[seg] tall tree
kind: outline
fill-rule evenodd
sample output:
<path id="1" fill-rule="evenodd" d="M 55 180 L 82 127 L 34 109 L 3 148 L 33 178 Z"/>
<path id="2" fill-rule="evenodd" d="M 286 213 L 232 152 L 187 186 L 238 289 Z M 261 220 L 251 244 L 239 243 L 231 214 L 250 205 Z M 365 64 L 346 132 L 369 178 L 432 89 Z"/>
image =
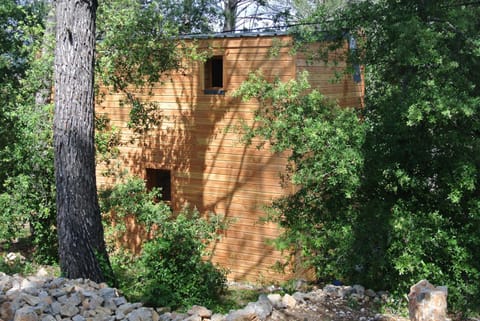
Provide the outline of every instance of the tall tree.
<path id="1" fill-rule="evenodd" d="M 22 35 L 23 31 L 19 23 L 27 18 L 26 9 L 20 8 L 14 0 L 5 0 L 0 5 L 0 102 L 0 191 L 2 191 L 2 185 L 14 165 L 9 160 L 8 152 L 4 150 L 16 140 L 16 133 L 13 127 L 16 119 L 14 111 L 16 102 L 15 100 L 18 88 L 28 66 L 25 62 L 28 54 L 24 49 L 22 43 Z"/>
<path id="2" fill-rule="evenodd" d="M 340 279 L 349 283 L 357 283 L 389 290 L 401 296 L 410 285 L 423 278 L 449 286 L 449 306 L 458 309 L 479 311 L 480 267 L 478 258 L 480 254 L 480 137 L 480 79 L 476 71 L 480 69 L 479 15 L 480 7 L 478 1 L 464 2 L 451 0 L 427 1 L 366 0 L 349 3 L 334 10 L 320 6 L 299 31 L 297 41 L 328 42 L 328 46 L 309 46 L 308 57 L 327 60 L 331 49 L 344 48 L 348 38 L 349 49 L 343 55 L 349 63 L 346 72 L 357 72 L 359 63 L 365 66 L 365 97 L 362 117 L 357 118 L 346 109 L 330 108 L 310 94 L 300 94 L 295 86 L 276 83 L 272 85 L 254 78 L 242 86 L 240 92 L 245 98 L 256 97 L 262 104 L 256 116 L 259 125 L 249 135 L 258 135 L 272 141 L 274 150 L 290 150 L 293 165 L 287 168 L 288 177 L 298 186 L 297 192 L 273 203 L 274 217 L 284 228 L 285 233 L 278 243 L 284 249 L 301 249 L 322 280 Z"/>
<path id="3" fill-rule="evenodd" d="M 350 3 L 333 11 L 320 9 L 305 25 L 298 39 L 317 41 L 332 40 L 318 52 L 309 52 L 307 56 L 327 59 L 330 48 L 344 47 L 348 38 L 350 47 L 346 54 L 351 72 L 360 64 L 365 66 L 365 102 L 362 118 L 366 132 L 362 144 L 347 144 L 355 148 L 350 155 L 358 154 L 358 162 L 347 162 L 348 167 L 342 168 L 349 155 L 336 157 L 335 146 L 345 150 L 338 140 L 354 136 L 356 131 L 337 125 L 333 137 L 315 145 L 329 147 L 323 155 L 327 162 L 305 162 L 317 155 L 316 151 L 299 148 L 325 133 L 327 127 L 309 128 L 320 120 L 310 123 L 288 106 L 288 114 L 302 120 L 299 128 L 315 136 L 299 135 L 308 142 L 295 144 L 300 155 L 290 169 L 295 183 L 302 183 L 298 193 L 274 204 L 280 211 L 279 221 L 287 228 L 290 245 L 305 248 L 321 279 L 335 278 L 401 293 L 420 278 L 449 286 L 449 305 L 455 308 L 479 310 L 480 266 L 478 259 L 480 252 L 480 139 L 480 79 L 476 71 L 480 69 L 479 15 L 480 7 L 478 1 L 465 2 L 452 0 L 426 1 L 365 0 Z M 293 130 L 278 131 L 282 140 L 296 142 Z M 278 125 L 285 124 L 289 117 L 282 117 L 272 122 Z M 328 116 L 334 123 L 336 116 L 330 112 Z M 333 175 L 336 173 L 354 173 L 350 175 Z M 302 114 L 307 105 L 301 104 Z M 271 132 L 277 127 L 268 126 Z"/>
<path id="4" fill-rule="evenodd" d="M 223 18 L 223 31 L 226 32 L 240 30 L 249 30 L 272 27 L 279 24 L 284 24 L 290 17 L 291 4 L 289 2 L 272 0 L 221 0 L 218 6 L 220 7 Z"/>
<path id="5" fill-rule="evenodd" d="M 58 0 L 56 11 L 55 90 L 54 137 L 55 170 L 57 193 L 57 224 L 59 243 L 59 256 L 62 273 L 69 278 L 87 278 L 97 281 L 104 281 L 110 270 L 103 234 L 103 230 L 97 196 L 95 170 L 94 125 L 94 68 L 95 24 L 97 0 Z"/>
<path id="6" fill-rule="evenodd" d="M 169 23 L 176 28 L 180 34 L 197 33 L 202 33 L 211 32 L 213 27 L 220 22 L 220 12 L 218 7 L 214 1 L 208 0 L 185 0 L 181 1 L 175 0 L 158 0 L 154 1 L 149 1 L 143 7 L 155 7 L 155 9 L 163 15 L 163 24 Z"/>

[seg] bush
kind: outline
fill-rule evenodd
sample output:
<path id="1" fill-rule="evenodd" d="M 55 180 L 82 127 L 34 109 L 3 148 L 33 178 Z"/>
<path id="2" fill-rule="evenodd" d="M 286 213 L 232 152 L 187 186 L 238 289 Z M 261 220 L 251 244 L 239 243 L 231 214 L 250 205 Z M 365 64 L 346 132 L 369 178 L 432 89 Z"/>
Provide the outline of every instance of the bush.
<path id="1" fill-rule="evenodd" d="M 479 195 L 480 165 L 480 143 L 478 135 L 472 135 L 472 128 L 479 128 L 479 118 L 466 111 L 478 109 L 478 98 L 462 97 L 463 93 L 454 102 L 449 95 L 456 92 L 455 85 L 449 92 L 429 81 L 409 84 L 417 91 L 405 93 L 403 85 L 385 82 L 385 78 L 395 73 L 381 74 L 382 70 L 370 67 L 368 76 L 381 81 L 370 83 L 365 109 L 359 115 L 355 110 L 332 105 L 315 90 L 310 91 L 305 79 L 301 77 L 296 81 L 270 83 L 258 74 L 251 75 L 236 93 L 246 100 L 254 98 L 261 102 L 256 114 L 256 127 L 245 130 L 247 143 L 257 136 L 269 142 L 275 152 L 290 151 L 290 157 L 285 176 L 290 184 L 296 185 L 296 192 L 273 202 L 269 218 L 284 228 L 283 233 L 276 241 L 278 248 L 292 252 L 292 257 L 302 255 L 306 264 L 314 268 L 320 281 L 330 282 L 336 279 L 350 284 L 359 283 L 377 290 L 387 290 L 402 298 L 408 291 L 410 286 L 425 278 L 434 284 L 449 286 L 449 306 L 455 311 L 478 312 L 480 305 L 480 236 L 480 199 Z M 428 118 L 411 119 L 413 107 L 423 107 L 432 111 Z M 430 105 L 430 95 L 437 93 L 435 108 Z M 437 112 L 437 107 L 449 108 L 447 113 Z M 437 79 L 444 79 L 449 74 L 439 73 Z"/>
<path id="2" fill-rule="evenodd" d="M 156 306 L 169 306 L 175 308 L 184 307 L 196 304 L 211 306 L 226 289 L 225 271 L 217 268 L 211 263 L 202 259 L 207 242 L 202 241 L 212 237 L 216 227 L 198 216 L 197 212 L 182 211 L 175 219 L 164 222 L 159 228 L 159 236 L 145 244 L 139 263 L 142 277 L 145 283 L 144 302 Z"/>
<path id="3" fill-rule="evenodd" d="M 140 300 L 151 306 L 168 306 L 174 308 L 185 308 L 194 304 L 210 306 L 219 300 L 226 287 L 226 271 L 205 260 L 209 243 L 217 237 L 217 231 L 224 226 L 219 217 L 202 218 L 196 210 L 185 208 L 177 214 L 172 213 L 167 204 L 154 201 L 161 198 L 156 190 L 150 192 L 146 190 L 144 181 L 138 178 L 131 178 L 109 190 L 101 193 L 101 202 L 106 232 L 109 237 L 109 247 L 112 253 L 111 260 L 120 287 L 130 300 Z M 145 227 L 147 234 L 140 253 L 136 255 L 127 249 L 119 249 L 117 241 L 126 235 L 125 217 L 133 215 L 138 223 Z"/>

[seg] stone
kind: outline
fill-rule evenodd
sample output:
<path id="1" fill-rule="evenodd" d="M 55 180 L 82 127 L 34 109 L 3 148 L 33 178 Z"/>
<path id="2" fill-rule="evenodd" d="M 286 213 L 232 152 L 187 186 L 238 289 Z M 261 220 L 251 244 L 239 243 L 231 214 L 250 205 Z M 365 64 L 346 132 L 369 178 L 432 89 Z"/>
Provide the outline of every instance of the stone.
<path id="1" fill-rule="evenodd" d="M 160 307 L 155 309 L 158 314 L 161 315 L 163 314 L 172 312 L 170 307 Z"/>
<path id="2" fill-rule="evenodd" d="M 49 314 L 43 314 L 42 316 L 41 314 L 40 321 L 56 321 L 55 317 Z"/>
<path id="3" fill-rule="evenodd" d="M 152 321 L 159 321 L 159 315 L 156 311 L 155 309 L 150 309 L 152 310 L 151 314 L 152 312 Z"/>
<path id="4" fill-rule="evenodd" d="M 365 304 L 366 300 L 375 300 L 381 303 L 381 298 L 387 298 L 388 293 L 376 292 L 358 285 L 353 286 L 331 285 L 321 289 L 317 287 L 307 293 L 297 292 L 291 295 L 282 295 L 275 293 L 260 296 L 256 302 L 251 302 L 245 308 L 235 311 L 231 311 L 228 315 L 212 314 L 211 310 L 201 306 L 193 306 L 187 313 L 171 312 L 169 308 L 144 308 L 141 303 L 129 303 L 125 297 L 119 295 L 117 290 L 109 287 L 105 284 L 98 284 L 87 279 L 70 280 L 62 278 L 31 277 L 25 278 L 19 275 L 8 276 L 0 272 L 0 321 L 180 321 L 277 321 L 296 320 L 291 317 L 304 312 L 308 314 L 322 313 L 317 309 L 319 304 L 331 299 L 334 306 L 329 310 L 325 308 L 326 312 L 339 318 L 353 320 L 351 311 L 342 309 L 345 299 L 352 300 L 359 299 L 361 304 Z M 361 321 L 391 321 L 390 316 L 379 315 L 374 318 L 367 309 L 360 309 Z M 17 309 L 21 311 L 16 314 Z M 283 310 L 288 308 L 292 310 Z"/>
<path id="5" fill-rule="evenodd" d="M 305 301 L 311 299 L 308 297 L 310 296 L 306 294 L 301 292 L 296 292 L 291 295 L 297 302 L 297 304 L 300 303 L 305 303 Z"/>
<path id="6" fill-rule="evenodd" d="M 65 293 L 69 294 L 74 292 L 75 290 L 75 286 L 71 284 L 65 284 L 63 288 L 62 288 Z"/>
<path id="7" fill-rule="evenodd" d="M 338 295 L 338 287 L 333 285 L 329 285 L 331 284 L 324 286 L 323 290 L 328 296 L 337 297 Z"/>
<path id="8" fill-rule="evenodd" d="M 53 302 L 50 306 L 50 309 L 51 313 L 55 315 L 59 315 L 60 313 L 61 308 L 61 304 L 58 302 L 57 301 Z"/>
<path id="9" fill-rule="evenodd" d="M 44 267 L 41 267 L 36 273 L 35 275 L 38 277 L 46 277 L 50 274 L 49 273 Z"/>
<path id="10" fill-rule="evenodd" d="M 90 297 L 86 299 L 83 300 L 81 304 L 84 309 L 89 309 L 93 310 L 97 308 L 98 306 L 102 306 L 104 300 L 103 298 L 95 294 Z"/>
<path id="11" fill-rule="evenodd" d="M 365 293 L 365 288 L 361 285 L 356 284 L 354 285 L 353 286 L 354 293 L 355 293 L 360 296 L 361 296 L 362 298 Z"/>
<path id="12" fill-rule="evenodd" d="M 57 301 L 61 303 L 62 304 L 66 304 L 68 299 L 68 297 L 66 294 L 58 297 L 57 296 Z"/>
<path id="13" fill-rule="evenodd" d="M 129 313 L 126 317 L 128 321 L 152 321 L 152 309 L 141 307 Z"/>
<path id="14" fill-rule="evenodd" d="M 12 300 L 19 296 L 20 290 L 17 288 L 13 287 L 6 291 L 5 296 L 6 294 L 7 299 Z"/>
<path id="15" fill-rule="evenodd" d="M 217 313 L 216 313 L 211 316 L 210 321 L 223 321 L 225 319 L 224 315 Z"/>
<path id="16" fill-rule="evenodd" d="M 257 315 L 261 320 L 265 320 L 271 313 L 273 310 L 273 306 L 268 298 L 265 294 L 261 294 L 263 295 L 260 295 L 259 299 L 255 304 L 255 311 Z"/>
<path id="17" fill-rule="evenodd" d="M 160 314 L 159 320 L 162 321 L 171 321 L 172 319 L 172 313 L 170 312 L 166 312 L 162 314 Z"/>
<path id="18" fill-rule="evenodd" d="M 32 280 L 27 279 L 23 279 L 20 285 L 20 288 L 24 290 L 29 289 L 37 289 L 40 285 L 36 282 Z"/>
<path id="19" fill-rule="evenodd" d="M 367 289 L 366 291 L 365 289 L 365 295 L 371 298 L 377 297 L 375 296 L 377 295 L 376 292 L 371 289 Z"/>
<path id="20" fill-rule="evenodd" d="M 56 298 L 63 297 L 61 296 L 66 296 L 67 293 L 64 290 L 55 288 L 54 289 L 53 288 L 51 292 L 50 290 L 50 295 L 51 295 Z"/>
<path id="21" fill-rule="evenodd" d="M 225 321 L 248 321 L 257 320 L 257 317 L 254 311 L 244 309 L 240 309 L 240 310 L 233 311 L 228 314 L 225 318 Z"/>
<path id="22" fill-rule="evenodd" d="M 295 282 L 295 290 L 298 291 L 306 292 L 308 288 L 308 281 L 304 279 L 297 279 Z"/>
<path id="23" fill-rule="evenodd" d="M 285 294 L 282 299 L 282 304 L 287 307 L 291 308 L 295 308 L 297 305 L 297 300 L 292 296 L 288 294 Z"/>
<path id="24" fill-rule="evenodd" d="M 43 302 L 42 302 L 37 305 L 33 307 L 34 311 L 39 315 L 44 314 L 42 313 L 47 313 L 50 307 L 50 305 Z"/>
<path id="25" fill-rule="evenodd" d="M 111 298 L 108 299 L 107 298 L 103 304 L 103 306 L 112 310 L 116 310 L 117 306 L 114 302 L 115 301 Z"/>
<path id="26" fill-rule="evenodd" d="M 188 315 L 184 313 L 178 313 L 175 312 L 171 313 L 171 320 L 174 321 L 183 321 L 186 317 L 187 319 Z"/>
<path id="27" fill-rule="evenodd" d="M 96 309 L 90 311 L 94 312 L 97 317 L 102 317 L 111 316 L 113 314 L 112 310 L 109 309 L 105 307 L 101 306 L 97 307 L 96 308 Z"/>
<path id="28" fill-rule="evenodd" d="M 21 300 L 25 301 L 28 305 L 33 306 L 34 306 L 42 302 L 42 299 L 37 296 L 33 296 L 25 293 L 21 293 L 20 296 L 20 300 Z"/>
<path id="29" fill-rule="evenodd" d="M 274 308 L 278 309 L 282 309 L 286 308 L 286 306 L 282 301 L 282 296 L 279 294 L 268 294 L 267 296 Z"/>
<path id="30" fill-rule="evenodd" d="M 259 320 L 265 320 L 271 313 L 273 309 L 273 305 L 272 304 L 266 295 L 262 294 L 259 298 L 257 302 L 251 302 L 243 309 L 237 311 L 242 311 L 236 318 L 231 321 L 252 320 L 251 317 L 256 318 L 255 317 Z M 227 321 L 229 321 L 229 314 L 226 318 Z"/>
<path id="31" fill-rule="evenodd" d="M 18 253 L 15 253 L 11 252 L 6 255 L 5 255 L 4 259 L 7 264 L 13 263 L 16 262 L 25 262 L 26 258 L 22 255 Z"/>
<path id="32" fill-rule="evenodd" d="M 14 314 L 12 303 L 7 301 L 8 302 L 3 302 L 1 306 L 0 307 L 0 318 L 3 320 L 8 321 L 13 320 Z"/>
<path id="33" fill-rule="evenodd" d="M 82 302 L 82 300 L 79 294 L 80 293 L 72 293 L 72 295 L 67 299 L 66 304 L 74 306 L 80 305 Z"/>
<path id="34" fill-rule="evenodd" d="M 426 280 L 421 280 L 410 288 L 410 293 L 408 294 L 409 304 L 409 316 L 411 321 L 447 321 L 447 298 L 448 292 L 445 286 L 436 287 Z"/>
<path id="35" fill-rule="evenodd" d="M 93 296 L 96 295 L 94 291 L 87 290 L 80 288 L 79 287 L 78 292 L 80 292 L 84 297 L 88 298 Z"/>
<path id="36" fill-rule="evenodd" d="M 119 312 L 125 315 L 126 315 L 135 309 L 141 307 L 141 303 L 127 303 L 123 305 L 122 305 L 117 308 L 117 312 Z"/>
<path id="37" fill-rule="evenodd" d="M 117 297 L 112 299 L 112 301 L 116 304 L 114 305 L 119 306 L 127 303 L 127 301 L 125 297 L 121 296 L 122 297 Z"/>
<path id="38" fill-rule="evenodd" d="M 32 307 L 26 306 L 19 309 L 15 312 L 14 321 L 38 321 L 38 316 L 35 312 Z"/>
<path id="39" fill-rule="evenodd" d="M 72 317 L 72 321 L 86 321 L 85 317 L 84 317 L 80 315 L 76 315 Z"/>
<path id="40" fill-rule="evenodd" d="M 363 298 L 364 300 L 364 296 L 365 295 L 361 294 L 354 293 L 350 295 L 349 298 L 350 299 L 358 302 L 362 300 Z"/>
<path id="41" fill-rule="evenodd" d="M 191 316 L 197 315 L 202 318 L 210 318 L 212 315 L 212 311 L 202 306 L 194 305 L 187 311 L 187 314 Z"/>
<path id="42" fill-rule="evenodd" d="M 114 288 L 106 287 L 99 290 L 99 294 L 102 298 L 106 300 L 106 299 L 110 299 L 118 296 L 116 291 Z"/>
<path id="43" fill-rule="evenodd" d="M 358 286 L 356 290 L 356 288 L 353 286 L 338 286 L 337 289 L 337 297 L 346 298 L 352 295 L 353 294 L 357 294 L 363 297 L 364 288 L 362 286 Z M 357 292 L 357 290 L 361 292 L 361 294 Z"/>
<path id="44" fill-rule="evenodd" d="M 71 317 L 79 313 L 79 309 L 75 306 L 74 306 L 66 304 L 60 306 L 60 315 L 64 317 Z"/>

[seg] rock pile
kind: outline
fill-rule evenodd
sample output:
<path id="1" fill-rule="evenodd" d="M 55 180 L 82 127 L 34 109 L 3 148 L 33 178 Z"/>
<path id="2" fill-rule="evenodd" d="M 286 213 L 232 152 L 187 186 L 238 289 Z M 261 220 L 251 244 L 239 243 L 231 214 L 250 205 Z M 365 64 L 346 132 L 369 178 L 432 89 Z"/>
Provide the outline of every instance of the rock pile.
<path id="1" fill-rule="evenodd" d="M 292 295 L 268 294 L 261 294 L 257 302 L 249 303 L 245 308 L 231 312 L 225 315 L 213 313 L 204 307 L 194 306 L 186 313 L 171 312 L 161 308 L 156 309 L 145 307 L 140 303 L 130 303 L 115 289 L 110 287 L 103 283 L 99 284 L 83 279 L 70 280 L 63 278 L 54 278 L 46 276 L 33 276 L 25 278 L 18 276 L 9 276 L 0 272 L 0 320 L 7 321 L 114 321 L 120 320 L 133 321 L 208 321 L 283 320 L 296 320 L 295 312 L 304 313 L 310 309 L 315 313 L 314 304 L 327 300 L 332 301 L 345 299 L 362 301 L 382 300 L 382 293 L 376 293 L 359 286 L 330 286 L 307 293 L 298 292 Z M 331 309 L 337 318 L 334 320 L 349 320 L 347 311 Z M 363 321 L 376 320 L 365 310 L 364 316 L 357 320 Z M 316 318 L 302 317 L 301 320 L 316 320 Z M 285 312 L 289 311 L 290 317 Z"/>

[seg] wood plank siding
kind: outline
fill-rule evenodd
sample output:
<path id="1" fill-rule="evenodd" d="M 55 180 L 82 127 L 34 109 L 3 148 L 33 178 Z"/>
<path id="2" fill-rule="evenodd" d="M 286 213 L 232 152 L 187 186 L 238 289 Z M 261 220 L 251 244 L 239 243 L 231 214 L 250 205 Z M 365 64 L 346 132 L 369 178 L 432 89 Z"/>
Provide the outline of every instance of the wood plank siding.
<path id="1" fill-rule="evenodd" d="M 206 94 L 204 90 L 212 80 L 204 75 L 211 67 L 199 62 L 187 62 L 188 68 L 166 78 L 164 83 L 154 87 L 151 95 L 144 95 L 144 100 L 159 103 L 161 121 L 157 128 L 134 140 L 132 130 L 128 128 L 129 108 L 120 106 L 123 95 L 109 92 L 107 87 L 102 89 L 106 94 L 96 109 L 97 114 L 109 116 L 112 124 L 121 130 L 120 160 L 122 168 L 147 179 L 147 169 L 167 170 L 170 175 L 172 209 L 177 210 L 187 203 L 198 208 L 203 213 L 212 212 L 222 214 L 233 222 L 218 243 L 213 245 L 211 259 L 230 271 L 228 276 L 230 280 L 262 281 L 283 280 L 289 277 L 271 269 L 275 262 L 282 259 L 282 255 L 267 244 L 268 240 L 277 236 L 280 230 L 273 224 L 264 224 L 259 221 L 265 214 L 263 207 L 276 198 L 291 191 L 281 187 L 279 177 L 284 168 L 287 154 L 275 154 L 266 149 L 258 150 L 255 145 L 248 147 L 241 143 L 238 134 L 231 130 L 242 118 L 252 125 L 254 111 L 258 106 L 255 101 L 243 102 L 231 95 L 251 72 L 259 70 L 270 79 L 278 78 L 286 82 L 304 70 L 310 71 L 311 85 L 343 105 L 360 105 L 363 90 L 362 85 L 354 82 L 351 75 L 336 83 L 331 83 L 335 70 L 341 70 L 341 66 L 333 67 L 320 63 L 310 64 L 303 54 L 291 55 L 289 47 L 280 47 L 277 55 L 271 56 L 271 49 L 280 43 L 287 44 L 293 39 L 286 35 L 266 35 L 253 37 L 227 37 L 197 40 L 199 47 L 210 50 L 215 57 L 221 57 L 223 65 L 221 77 L 223 94 Z M 101 175 L 104 168 L 98 166 L 98 186 L 111 184 L 112 180 Z"/>

